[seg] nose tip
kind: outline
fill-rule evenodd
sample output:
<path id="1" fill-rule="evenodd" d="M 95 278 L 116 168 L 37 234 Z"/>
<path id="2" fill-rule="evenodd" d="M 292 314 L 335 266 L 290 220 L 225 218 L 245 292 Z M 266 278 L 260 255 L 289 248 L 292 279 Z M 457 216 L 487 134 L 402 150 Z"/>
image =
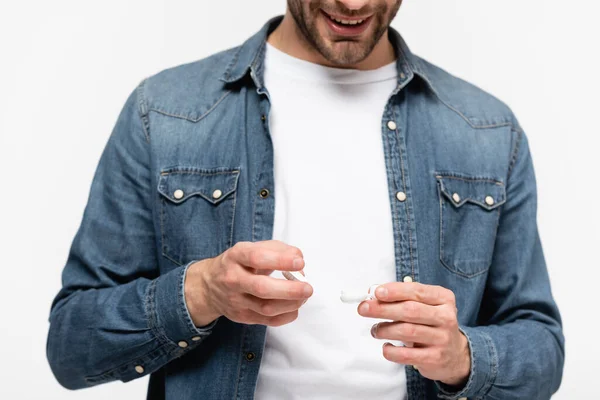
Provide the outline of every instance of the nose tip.
<path id="1" fill-rule="evenodd" d="M 369 0 L 337 0 L 340 2 L 347 8 L 351 10 L 358 10 L 362 8 L 369 3 Z"/>

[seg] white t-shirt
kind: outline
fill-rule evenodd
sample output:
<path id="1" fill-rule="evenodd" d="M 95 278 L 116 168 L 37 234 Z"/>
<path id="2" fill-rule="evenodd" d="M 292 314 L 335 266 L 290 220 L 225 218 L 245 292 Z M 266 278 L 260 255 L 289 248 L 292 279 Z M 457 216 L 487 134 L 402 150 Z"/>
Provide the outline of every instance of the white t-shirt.
<path id="1" fill-rule="evenodd" d="M 306 399 L 404 399 L 406 395 L 406 378 L 404 366 L 386 360 L 381 353 L 384 341 L 371 338 L 370 329 L 378 320 L 359 316 L 356 305 L 342 304 L 339 298 L 341 290 L 352 289 L 367 291 L 370 285 L 396 280 L 392 221 L 382 139 L 382 114 L 388 99 L 396 85 L 397 73 L 395 63 L 367 71 L 330 68 L 295 58 L 267 44 L 265 64 L 265 84 L 271 99 L 269 122 L 274 148 L 275 214 L 273 238 L 298 247 L 304 253 L 306 278 L 314 287 L 314 295 L 300 308 L 298 320 L 281 327 L 268 327 L 255 395 L 257 400 Z M 277 270 L 272 276 L 284 279 Z"/>

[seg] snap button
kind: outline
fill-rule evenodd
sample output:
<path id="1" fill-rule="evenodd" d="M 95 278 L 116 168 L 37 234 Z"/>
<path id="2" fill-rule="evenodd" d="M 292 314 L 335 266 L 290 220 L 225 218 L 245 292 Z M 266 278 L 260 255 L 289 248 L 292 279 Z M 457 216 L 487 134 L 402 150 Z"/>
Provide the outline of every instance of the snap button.
<path id="1" fill-rule="evenodd" d="M 396 130 L 397 126 L 395 122 L 390 120 L 391 121 L 388 121 L 387 125 L 388 129 L 392 130 Z"/>
<path id="2" fill-rule="evenodd" d="M 174 198 L 178 200 L 184 197 L 184 193 L 183 190 L 179 189 L 176 189 L 173 194 Z"/>
<path id="3" fill-rule="evenodd" d="M 137 365 L 136 367 L 135 365 L 135 370 L 138 374 L 142 374 L 144 373 L 144 369 L 141 365 Z"/>
<path id="4" fill-rule="evenodd" d="M 254 353 L 252 352 L 248 352 L 247 354 L 246 352 L 246 357 L 247 361 L 253 361 L 255 358 L 256 357 Z"/>
<path id="5" fill-rule="evenodd" d="M 494 200 L 492 196 L 486 196 L 485 200 L 486 204 L 490 206 L 494 204 Z"/>
<path id="6" fill-rule="evenodd" d="M 212 193 L 212 197 L 215 199 L 217 199 L 221 197 L 222 193 L 222 191 L 218 189 L 217 189 Z"/>
<path id="7" fill-rule="evenodd" d="M 407 275 L 408 276 L 404 276 L 403 281 L 404 282 L 413 282 L 413 281 L 412 277 Z"/>
<path id="8" fill-rule="evenodd" d="M 454 193 L 452 196 L 453 200 L 457 203 L 459 203 L 461 199 L 458 193 Z"/>
<path id="9" fill-rule="evenodd" d="M 406 200 L 406 194 L 404 192 L 400 191 L 398 192 L 397 192 L 396 196 L 398 200 L 402 202 Z"/>
<path id="10" fill-rule="evenodd" d="M 201 340 L 201 337 L 199 336 L 195 336 L 190 339 L 193 341 L 197 341 Z"/>
<path id="11" fill-rule="evenodd" d="M 400 74 L 400 78 L 403 79 L 405 79 L 406 76 L 405 75 L 402 71 Z"/>
<path id="12" fill-rule="evenodd" d="M 262 189 L 259 193 L 260 197 L 262 198 L 266 198 L 268 197 L 270 192 L 266 189 Z"/>
<path id="13" fill-rule="evenodd" d="M 263 113 L 263 115 L 261 115 L 261 121 L 264 121 L 262 122 L 266 121 L 266 117 Z"/>
<path id="14" fill-rule="evenodd" d="M 180 348 L 184 348 L 188 347 L 188 343 L 185 341 L 180 341 L 179 343 L 178 341 L 178 345 Z"/>

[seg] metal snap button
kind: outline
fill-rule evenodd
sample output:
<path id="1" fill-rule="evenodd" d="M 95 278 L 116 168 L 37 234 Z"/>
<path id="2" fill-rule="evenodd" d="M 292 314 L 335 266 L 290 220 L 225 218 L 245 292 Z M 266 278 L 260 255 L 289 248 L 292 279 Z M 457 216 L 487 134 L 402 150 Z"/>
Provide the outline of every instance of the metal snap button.
<path id="1" fill-rule="evenodd" d="M 184 197 L 184 193 L 183 190 L 179 189 L 176 189 L 173 194 L 174 198 L 178 200 Z"/>

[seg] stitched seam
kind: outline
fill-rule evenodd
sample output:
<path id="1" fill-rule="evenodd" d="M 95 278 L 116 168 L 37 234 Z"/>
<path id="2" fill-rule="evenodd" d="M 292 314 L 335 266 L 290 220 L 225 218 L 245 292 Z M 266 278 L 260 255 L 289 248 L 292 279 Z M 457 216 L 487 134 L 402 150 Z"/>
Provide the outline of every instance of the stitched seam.
<path id="1" fill-rule="evenodd" d="M 444 256 L 443 244 L 444 240 L 443 227 L 443 205 L 442 201 L 441 188 L 439 187 L 440 183 L 438 181 L 438 191 L 440 215 L 440 250 L 439 248 L 440 254 L 440 260 L 444 266 L 445 267 L 449 269 L 448 267 L 443 260 Z"/>
<path id="2" fill-rule="evenodd" d="M 231 247 L 233 243 L 233 237 L 235 221 L 236 206 L 237 200 L 237 193 L 233 193 L 233 209 L 231 222 L 230 235 L 228 246 L 229 247 Z M 236 183 L 236 188 L 237 186 L 237 181 Z"/>
<path id="3" fill-rule="evenodd" d="M 196 118 L 191 118 L 188 116 L 177 114 L 170 113 L 156 108 L 150 108 L 149 111 L 153 111 L 167 116 L 187 120 L 194 123 L 198 122 L 204 118 L 212 112 L 232 91 L 227 91 L 216 103 L 203 114 Z"/>
<path id="4" fill-rule="evenodd" d="M 220 203 L 226 199 L 232 193 L 234 193 L 233 215 L 231 219 L 235 218 L 235 208 L 236 204 L 235 201 L 236 197 L 235 194 L 240 171 L 239 169 L 232 173 L 238 175 L 235 179 L 234 188 L 225 194 L 215 202 L 210 199 L 201 192 L 196 192 L 189 194 L 179 202 L 173 202 L 159 185 L 158 192 L 162 195 L 161 200 L 160 225 L 161 227 L 161 250 L 162 256 L 179 266 L 185 265 L 183 261 L 175 259 L 175 256 L 171 256 L 166 244 L 165 223 L 165 213 L 166 203 L 165 196 L 171 203 L 180 204 L 194 195 L 199 195 L 206 200 L 215 205 Z M 205 174 L 194 171 L 186 171 L 185 173 L 204 175 L 227 174 L 231 173 L 231 171 L 227 171 Z M 233 221 L 232 219 L 232 224 L 229 243 L 229 247 L 231 246 L 233 235 Z"/>
<path id="5" fill-rule="evenodd" d="M 149 308 L 152 318 L 151 328 L 157 338 L 161 343 L 166 344 L 173 346 L 172 342 L 167 336 L 162 327 L 157 324 L 157 316 L 155 302 L 155 296 L 157 283 L 156 279 L 152 281 L 148 290 Z"/>
<path id="6" fill-rule="evenodd" d="M 165 200 L 161 198 L 160 200 L 161 204 L 160 216 L 161 234 L 161 246 L 162 254 L 164 255 L 167 253 L 164 230 L 165 230 L 164 224 L 165 216 L 164 218 L 165 206 Z"/>
<path id="7" fill-rule="evenodd" d="M 252 224 L 252 240 L 254 243 L 255 239 L 255 229 L 256 211 L 256 206 L 258 199 L 255 199 L 253 202 Z"/>
<path id="8" fill-rule="evenodd" d="M 463 199 L 458 203 L 454 202 L 450 194 L 443 188 L 442 192 L 444 196 L 448 198 L 451 203 L 457 208 L 458 208 L 465 204 L 465 203 L 469 203 L 477 205 L 489 211 L 491 211 L 497 208 L 502 205 L 506 202 L 506 196 L 500 201 L 495 203 L 491 206 L 488 205 L 476 200 L 469 197 Z"/>
<path id="9" fill-rule="evenodd" d="M 138 115 L 140 119 L 143 131 L 147 142 L 150 143 L 149 126 L 149 122 L 147 117 L 146 104 L 145 105 L 144 91 L 146 80 L 145 78 L 138 86 L 137 90 L 138 100 Z"/>
<path id="10" fill-rule="evenodd" d="M 498 368 L 498 360 L 497 351 L 495 346 L 490 336 L 486 332 L 482 332 L 482 336 L 487 343 L 490 354 L 491 362 L 491 369 L 490 374 L 485 384 L 487 388 L 484 392 L 479 398 L 482 399 L 487 395 L 492 388 L 497 376 Z"/>
<path id="11" fill-rule="evenodd" d="M 448 108 L 457 114 L 469 124 L 472 128 L 477 129 L 483 129 L 496 128 L 506 126 L 511 126 L 514 130 L 514 124 L 511 122 L 503 122 L 495 123 L 484 125 L 476 125 L 471 121 L 472 120 L 463 114 L 463 113 L 443 99 L 441 97 L 434 89 L 435 96 Z"/>
<path id="12" fill-rule="evenodd" d="M 165 201 L 162 197 L 161 200 L 161 211 L 160 215 L 161 235 L 161 252 L 163 256 L 172 262 L 179 266 L 183 265 L 181 262 L 176 260 L 170 256 L 169 257 L 168 251 L 165 240 L 166 236 L 164 232 L 165 219 L 164 216 L 165 205 Z"/>
<path id="13" fill-rule="evenodd" d="M 444 248 L 443 243 L 444 239 L 443 220 L 443 205 L 442 200 L 440 195 L 440 250 L 439 248 L 440 254 L 440 261 L 444 267 L 450 272 L 457 275 L 467 279 L 473 278 L 479 275 L 486 273 L 489 269 L 489 267 L 481 271 L 476 272 L 472 274 L 467 274 L 455 268 L 451 268 L 444 260 Z"/>
<path id="14" fill-rule="evenodd" d="M 258 80 L 262 77 L 262 71 L 265 63 L 261 61 L 264 60 L 263 55 L 266 49 L 266 44 L 263 42 L 260 47 L 253 60 L 251 64 L 250 71 L 251 69 L 251 75 L 253 75 L 255 82 L 259 84 L 257 90 L 261 90 L 264 86 L 263 79 Z M 258 65 L 258 69 L 256 68 Z M 252 72 L 256 71 L 256 73 Z"/>
<path id="15" fill-rule="evenodd" d="M 469 182 L 470 181 L 484 181 L 497 184 L 497 185 L 504 186 L 504 183 L 500 181 L 489 178 L 479 178 L 461 177 L 461 176 L 450 173 L 436 173 L 436 178 L 440 179 L 444 177 L 446 177 L 450 179 L 455 179 Z"/>
<path id="16" fill-rule="evenodd" d="M 210 176 L 214 175 L 229 174 L 239 174 L 239 169 L 233 170 L 220 171 L 210 172 L 200 172 L 200 170 L 192 170 L 184 169 L 170 170 L 170 168 L 166 168 L 159 174 L 162 176 L 167 176 L 173 174 L 193 174 Z"/>
<path id="17" fill-rule="evenodd" d="M 392 200 L 391 198 L 392 211 L 394 219 L 396 231 L 398 232 L 399 240 L 399 250 L 401 250 L 401 229 L 397 207 L 397 199 L 394 193 L 391 193 Z M 387 134 L 383 136 L 388 146 L 384 146 L 385 152 L 385 157 L 386 165 L 391 171 L 394 176 L 393 165 L 391 158 L 391 145 Z M 401 282 L 402 278 L 402 271 L 396 271 L 396 280 Z M 395 180 L 396 179 L 392 178 L 392 183 L 396 189 L 395 183 Z M 402 256 L 401 253 L 398 257 L 400 262 L 402 260 Z M 394 246 L 396 246 L 396 237 L 394 237 Z M 386 132 L 385 127 L 382 126 L 383 132 Z"/>
<path id="18" fill-rule="evenodd" d="M 507 126 L 513 126 L 512 122 L 505 122 L 493 124 L 481 125 L 476 125 L 466 116 L 460 111 L 456 108 L 452 106 L 444 100 L 435 92 L 434 92 L 436 96 L 444 105 L 457 114 L 469 124 L 472 128 L 477 129 L 485 129 L 502 127 Z"/>
<path id="19" fill-rule="evenodd" d="M 238 47 L 238 48 L 230 62 L 226 68 L 223 79 L 224 78 L 225 80 L 229 80 L 231 71 L 237 62 L 243 46 Z"/>
<path id="20" fill-rule="evenodd" d="M 409 249 L 410 258 L 411 266 L 411 273 L 413 278 L 415 277 L 415 273 L 413 256 L 412 241 L 412 232 L 410 216 L 408 204 L 410 200 L 407 195 L 407 203 L 405 207 L 406 211 L 408 229 Z M 407 193 L 406 186 L 402 152 L 399 141 L 398 151 L 400 158 L 400 163 L 402 179 L 403 189 L 405 193 Z M 392 106 L 391 110 L 392 114 L 394 120 L 396 120 L 395 112 Z M 398 139 L 399 139 L 398 127 L 396 127 L 395 132 Z"/>
<path id="21" fill-rule="evenodd" d="M 200 191 L 196 191 L 189 193 L 181 199 L 175 201 L 169 197 L 168 193 L 162 190 L 159 190 L 159 193 L 168 199 L 171 203 L 176 204 L 181 204 L 191 198 L 198 195 L 203 198 L 210 203 L 215 205 L 225 200 L 231 193 L 235 192 L 235 188 L 225 193 L 215 200 L 208 196 L 204 193 Z"/>
<path id="22" fill-rule="evenodd" d="M 246 330 L 246 326 L 242 324 L 242 330 L 241 335 L 242 341 L 241 339 L 240 344 L 238 362 L 237 376 L 236 383 L 234 393 L 234 398 L 238 398 L 238 394 L 240 379 L 241 369 L 243 361 L 243 348 L 245 340 Z"/>
<path id="23" fill-rule="evenodd" d="M 131 371 L 130 367 L 123 373 L 119 373 L 119 370 L 123 369 L 128 366 L 140 364 L 143 364 L 147 372 L 154 362 L 164 356 L 165 354 L 161 352 L 165 347 L 171 346 L 167 343 L 163 343 L 158 347 L 139 357 L 134 358 L 115 367 L 103 373 L 84 377 L 85 381 L 98 383 L 106 380 L 112 378 L 118 379 L 127 377 L 126 373 Z M 158 354 L 147 361 L 141 361 L 146 357 L 154 353 Z M 135 376 L 143 377 L 145 374 L 136 374 Z"/>
<path id="24" fill-rule="evenodd" d="M 517 141 L 515 145 L 515 148 L 513 152 L 511 159 L 507 176 L 507 182 L 511 175 L 513 167 L 515 165 L 518 153 L 522 139 L 523 136 L 522 131 L 517 131 L 513 130 L 514 132 L 518 134 Z"/>
<path id="25" fill-rule="evenodd" d="M 180 314 L 183 318 L 185 320 L 185 324 L 193 336 L 199 333 L 198 329 L 194 325 L 190 315 L 187 309 L 185 301 L 185 288 L 184 283 L 186 276 L 187 268 L 183 268 L 181 274 L 179 281 L 178 290 L 181 295 L 179 298 L 179 306 Z"/>
<path id="26" fill-rule="evenodd" d="M 461 271 L 456 268 L 452 268 L 446 263 L 444 253 L 444 232 L 443 217 L 444 213 L 443 211 L 444 205 L 442 192 L 445 196 L 445 194 L 441 187 L 441 182 L 438 181 L 438 195 L 440 206 L 440 246 L 439 251 L 440 255 L 439 259 L 443 266 L 450 272 L 457 275 L 467 279 L 470 279 L 485 273 L 489 270 L 489 266 L 485 269 L 481 271 L 476 272 L 472 274 L 467 274 Z M 499 217 L 497 217 L 496 230 L 497 232 L 498 221 Z"/>
<path id="27" fill-rule="evenodd" d="M 442 183 L 440 186 L 442 192 L 452 203 L 455 207 L 459 207 L 468 202 L 480 206 L 485 209 L 489 211 L 493 210 L 503 205 L 507 201 L 506 197 L 506 193 L 504 190 L 504 195 L 501 201 L 499 201 L 490 206 L 477 200 L 470 197 L 466 197 L 462 199 L 459 203 L 454 202 L 452 198 L 450 193 L 446 190 Z M 480 181 L 492 183 L 495 183 L 496 185 L 504 188 L 504 183 L 492 179 L 480 178 L 466 178 L 452 175 L 451 173 L 436 173 L 436 177 L 441 184 L 443 175 L 451 179 L 455 179 L 467 182 L 476 181 Z"/>
<path id="28" fill-rule="evenodd" d="M 169 260 L 175 264 L 179 266 L 183 266 L 184 265 L 183 262 L 178 261 L 173 258 L 168 254 L 163 252 L 163 257 L 167 258 Z"/>

